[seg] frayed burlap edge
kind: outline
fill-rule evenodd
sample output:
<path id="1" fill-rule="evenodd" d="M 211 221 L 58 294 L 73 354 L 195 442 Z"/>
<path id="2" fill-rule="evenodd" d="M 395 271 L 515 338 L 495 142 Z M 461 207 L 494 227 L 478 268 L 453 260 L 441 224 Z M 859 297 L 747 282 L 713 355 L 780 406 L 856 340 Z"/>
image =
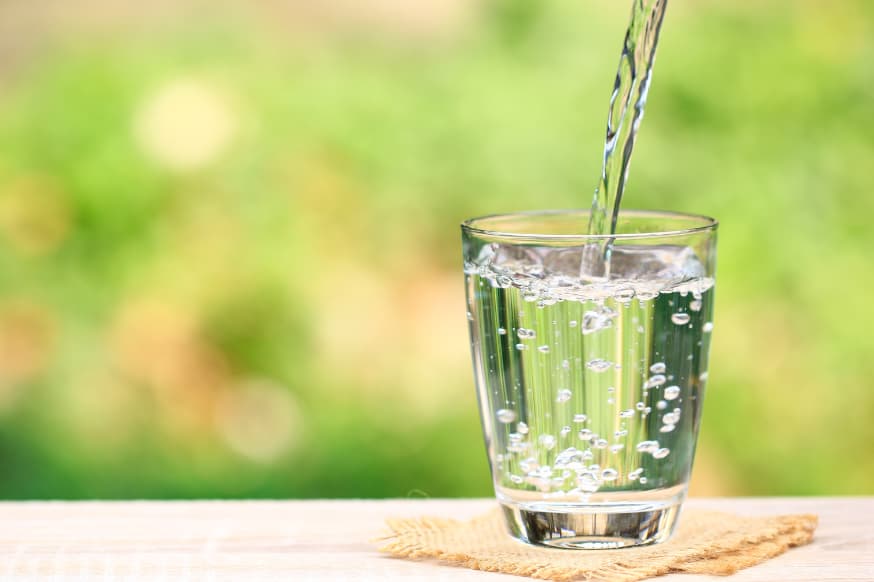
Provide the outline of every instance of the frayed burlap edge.
<path id="1" fill-rule="evenodd" d="M 789 548 L 811 543 L 818 520 L 815 515 L 790 515 L 766 517 L 743 517 L 727 513 L 691 510 L 684 513 L 677 535 L 667 543 L 641 548 L 585 552 L 534 547 L 512 540 L 505 532 L 501 513 L 496 510 L 467 522 L 435 517 L 387 520 L 391 533 L 382 539 L 380 550 L 398 557 L 414 559 L 436 559 L 449 564 L 480 570 L 518 575 L 547 580 L 566 581 L 573 580 L 631 582 L 674 572 L 720 575 L 728 575 L 781 554 Z"/>

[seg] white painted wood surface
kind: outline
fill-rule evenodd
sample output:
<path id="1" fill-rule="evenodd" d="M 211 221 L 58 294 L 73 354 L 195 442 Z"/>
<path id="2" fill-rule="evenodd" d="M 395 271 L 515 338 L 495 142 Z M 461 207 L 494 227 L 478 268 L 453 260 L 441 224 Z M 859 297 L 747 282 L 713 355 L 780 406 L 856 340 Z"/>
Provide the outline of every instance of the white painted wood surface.
<path id="1" fill-rule="evenodd" d="M 519 577 L 472 571 L 431 562 L 416 562 L 392 558 L 378 553 L 372 540 L 382 533 L 386 517 L 433 515 L 469 519 L 493 506 L 492 500 L 416 500 L 377 501 L 181 502 L 62 502 L 0 503 L 0 580 L 127 580 L 205 581 L 294 580 L 454 580 L 519 581 Z M 768 499 L 692 499 L 687 505 L 749 514 L 816 513 L 821 517 L 814 543 L 732 576 L 733 581 L 874 581 L 874 498 L 776 498 Z M 697 582 L 727 579 L 706 576 L 672 575 L 658 579 L 664 582 Z"/>

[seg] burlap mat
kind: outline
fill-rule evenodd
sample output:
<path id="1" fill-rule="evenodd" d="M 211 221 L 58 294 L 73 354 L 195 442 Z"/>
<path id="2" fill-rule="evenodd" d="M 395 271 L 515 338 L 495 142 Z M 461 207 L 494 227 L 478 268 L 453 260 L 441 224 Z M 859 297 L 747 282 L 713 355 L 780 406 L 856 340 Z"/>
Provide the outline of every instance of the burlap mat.
<path id="1" fill-rule="evenodd" d="M 789 515 L 762 517 L 746 517 L 720 512 L 689 510 L 683 512 L 676 534 L 667 542 L 652 546 L 614 550 L 564 550 L 530 546 L 512 539 L 507 535 L 500 511 L 496 510 L 466 522 L 434 517 L 387 520 L 392 534 L 383 539 L 385 543 L 380 549 L 395 556 L 407 558 L 436 558 L 450 564 L 481 570 L 559 581 L 581 580 L 594 581 L 629 582 L 674 572 L 727 575 L 777 556 L 792 547 L 807 544 L 812 540 L 817 521 L 815 515 Z"/>

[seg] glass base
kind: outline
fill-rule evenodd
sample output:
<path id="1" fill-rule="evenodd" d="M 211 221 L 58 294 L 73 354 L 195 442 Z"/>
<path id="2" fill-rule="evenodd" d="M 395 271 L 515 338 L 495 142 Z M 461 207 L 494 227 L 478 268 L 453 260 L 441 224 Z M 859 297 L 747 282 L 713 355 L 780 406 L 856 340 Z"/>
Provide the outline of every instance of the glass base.
<path id="1" fill-rule="evenodd" d="M 608 507 L 596 505 L 583 506 L 577 505 L 570 511 L 562 511 L 553 504 L 538 507 L 500 502 L 510 534 L 514 537 L 530 544 L 569 549 L 613 549 L 654 544 L 665 541 L 672 535 L 680 510 L 680 501 L 671 503 L 642 503 L 612 504 Z"/>

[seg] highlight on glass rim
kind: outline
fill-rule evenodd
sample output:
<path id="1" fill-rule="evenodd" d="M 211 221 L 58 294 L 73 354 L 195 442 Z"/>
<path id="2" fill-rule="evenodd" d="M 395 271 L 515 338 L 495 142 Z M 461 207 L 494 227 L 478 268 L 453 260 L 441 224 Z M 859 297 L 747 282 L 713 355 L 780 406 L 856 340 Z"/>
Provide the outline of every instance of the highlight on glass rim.
<path id="1" fill-rule="evenodd" d="M 499 512 L 511 538 L 584 556 L 610 554 L 586 549 L 664 544 L 703 499 L 866 496 L 874 494 L 874 391 L 874 314 L 866 291 L 874 286 L 873 190 L 874 5 L 866 1 L 733 3 L 684 0 L 443 0 L 152 2 L 13 0 L 0 5 L 0 497 L 14 513 L 28 501 L 77 501 L 246 500 L 407 500 L 407 517 L 474 518 L 460 500 L 476 499 Z M 40 535 L 90 536 L 50 519 Z M 9 517 L 10 538 L 24 544 L 31 530 Z M 374 538 L 393 512 L 373 509 Z M 277 523 L 304 523 L 276 509 Z M 0 544 L 0 561 L 19 550 Z M 774 508 L 773 514 L 818 511 Z"/>

